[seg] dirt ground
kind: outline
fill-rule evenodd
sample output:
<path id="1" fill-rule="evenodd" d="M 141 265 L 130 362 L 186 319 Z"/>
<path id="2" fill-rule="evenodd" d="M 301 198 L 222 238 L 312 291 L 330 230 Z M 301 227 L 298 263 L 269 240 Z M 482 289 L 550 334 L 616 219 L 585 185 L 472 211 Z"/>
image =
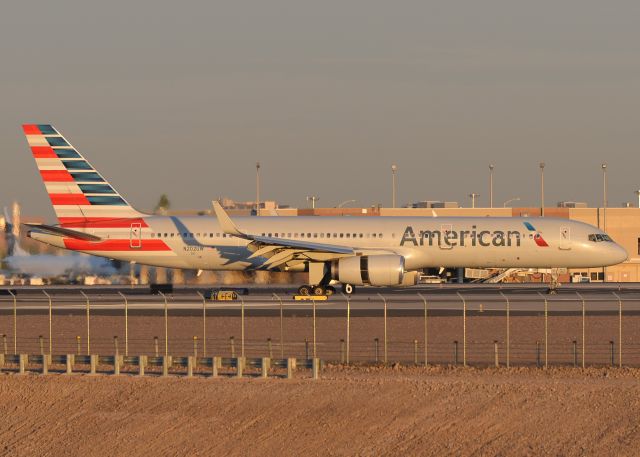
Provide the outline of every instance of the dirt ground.
<path id="1" fill-rule="evenodd" d="M 323 370 L 321 379 L 253 379 L 113 376 L 0 374 L 0 456 L 193 455 L 377 456 L 386 455 L 493 455 L 634 456 L 640 454 L 640 370 L 631 369 L 578 369 L 562 368 L 468 369 L 400 367 L 390 368 L 347 368 L 333 365 Z"/>
<path id="2" fill-rule="evenodd" d="M 269 356 L 300 357 L 313 356 L 313 319 L 307 316 L 286 316 L 283 321 L 283 348 L 280 347 L 280 321 L 278 316 L 255 316 L 247 314 L 245 321 L 245 356 L 250 357 Z M 506 364 L 506 316 L 475 315 L 466 318 L 467 363 L 477 366 L 486 366 L 494 363 L 497 342 L 499 364 Z M 387 322 L 387 353 L 389 362 L 424 362 L 424 319 L 418 316 L 401 317 L 392 315 Z M 548 319 L 548 361 L 550 365 L 573 365 L 575 360 L 582 365 L 582 316 L 552 315 Z M 619 333 L 618 316 L 587 315 L 585 322 L 585 365 L 610 365 L 612 350 L 614 365 L 619 363 Z M 454 364 L 456 359 L 456 340 L 458 364 L 463 362 L 463 316 L 433 316 L 428 319 L 428 362 L 440 364 Z M 535 365 L 539 359 L 544 364 L 544 316 L 514 316 L 510 320 L 510 361 L 512 365 Z M 384 322 L 382 317 L 352 316 L 349 323 L 349 361 L 369 361 L 384 360 Z M 240 316 L 208 316 L 206 320 L 206 355 L 229 356 L 240 355 L 243 341 Z M 160 355 L 165 351 L 165 332 L 163 315 L 130 315 L 128 321 L 128 350 L 131 355 L 143 354 L 152 355 L 157 350 L 153 337 L 158 337 L 157 349 Z M 168 352 L 174 356 L 205 352 L 202 316 L 168 316 Z M 316 324 L 316 355 L 324 360 L 337 361 L 347 359 L 347 317 L 319 315 Z M 52 351 L 57 354 L 78 353 L 77 336 L 80 336 L 80 353 L 87 353 L 86 318 L 80 314 L 54 314 L 52 322 Z M 90 320 L 91 343 L 90 352 L 107 356 L 115 352 L 115 335 L 119 353 L 125 353 L 125 328 L 123 316 L 107 315 L 93 315 Z M 42 346 L 48 352 L 49 327 L 47 315 L 19 315 L 17 321 L 17 352 L 40 353 L 39 335 L 43 335 Z M 623 316 L 622 337 L 623 363 L 628 366 L 640 366 L 640 315 Z M 0 314 L 0 335 L 5 333 L 7 352 L 13 353 L 13 320 L 11 314 Z M 198 339 L 194 348 L 194 335 Z"/>

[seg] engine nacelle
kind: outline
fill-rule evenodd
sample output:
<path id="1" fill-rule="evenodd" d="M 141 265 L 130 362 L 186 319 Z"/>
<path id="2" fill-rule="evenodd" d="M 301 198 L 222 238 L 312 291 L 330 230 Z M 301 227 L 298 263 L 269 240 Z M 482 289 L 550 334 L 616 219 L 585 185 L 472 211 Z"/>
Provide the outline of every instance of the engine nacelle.
<path id="1" fill-rule="evenodd" d="M 361 285 L 368 284 L 376 286 L 393 286 L 402 284 L 405 271 L 405 264 L 404 257 L 399 255 L 390 254 L 386 255 L 358 256 L 342 258 L 336 261 L 332 262 L 331 269 L 332 278 L 344 284 Z"/>

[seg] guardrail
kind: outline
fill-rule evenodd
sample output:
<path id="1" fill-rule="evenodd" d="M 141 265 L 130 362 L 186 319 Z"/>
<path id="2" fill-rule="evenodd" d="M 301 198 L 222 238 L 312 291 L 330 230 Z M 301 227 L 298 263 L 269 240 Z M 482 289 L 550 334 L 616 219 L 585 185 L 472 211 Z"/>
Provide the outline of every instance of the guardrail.
<path id="1" fill-rule="evenodd" d="M 139 355 L 135 356 L 111 355 L 84 355 L 68 354 L 64 355 L 34 354 L 0 354 L 0 372 L 16 372 L 20 374 L 35 372 L 46 374 L 53 372 L 52 367 L 59 368 L 54 372 L 68 374 L 87 374 L 91 375 L 104 374 L 120 375 L 123 367 L 132 367 L 128 372 L 142 376 L 147 375 L 147 368 L 160 368 L 160 376 L 183 375 L 190 377 L 201 375 L 216 378 L 222 376 L 241 378 L 247 375 L 259 376 L 265 378 L 271 376 L 292 379 L 296 370 L 300 368 L 311 370 L 311 377 L 315 380 L 319 379 L 322 362 L 317 358 L 308 359 L 288 358 L 283 359 L 264 357 L 258 358 L 232 357 L 202 357 L 188 356 L 184 357 Z M 232 370 L 223 374 L 219 371 L 226 368 Z M 284 369 L 284 374 L 277 373 L 275 369 Z M 246 369 L 254 371 L 248 374 Z"/>

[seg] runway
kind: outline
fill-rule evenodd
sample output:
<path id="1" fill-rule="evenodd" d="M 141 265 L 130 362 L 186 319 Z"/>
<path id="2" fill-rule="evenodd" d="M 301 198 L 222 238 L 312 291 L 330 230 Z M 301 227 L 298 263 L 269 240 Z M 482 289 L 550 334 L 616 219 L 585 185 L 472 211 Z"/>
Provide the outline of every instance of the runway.
<path id="1" fill-rule="evenodd" d="M 428 285 L 400 288 L 384 288 L 360 287 L 355 295 L 347 296 L 339 293 L 324 301 L 294 301 L 295 286 L 242 285 L 217 287 L 189 286 L 175 288 L 172 293 L 164 295 L 151 294 L 149 287 L 103 286 L 95 287 L 65 286 L 0 288 L 0 313 L 13 313 L 14 300 L 9 290 L 14 293 L 17 313 L 48 313 L 50 296 L 52 313 L 85 313 L 88 301 L 92 313 L 121 314 L 126 307 L 129 313 L 141 315 L 163 313 L 165 308 L 174 315 L 200 315 L 204 310 L 210 315 L 236 315 L 242 310 L 253 315 L 272 315 L 280 313 L 302 315 L 312 313 L 315 305 L 316 312 L 325 315 L 342 315 L 348 311 L 354 315 L 377 316 L 385 311 L 396 316 L 422 315 L 426 309 L 432 315 L 450 315 L 464 312 L 489 316 L 508 312 L 516 314 L 536 314 L 545 312 L 567 314 L 582 313 L 583 301 L 586 313 L 595 314 L 617 314 L 622 309 L 625 314 L 640 314 L 640 283 L 617 283 L 613 284 L 581 284 L 560 286 L 556 294 L 548 294 L 548 286 L 539 284 L 513 285 Z M 234 301 L 216 301 L 203 299 L 202 294 L 212 289 L 247 288 L 249 293 Z"/>

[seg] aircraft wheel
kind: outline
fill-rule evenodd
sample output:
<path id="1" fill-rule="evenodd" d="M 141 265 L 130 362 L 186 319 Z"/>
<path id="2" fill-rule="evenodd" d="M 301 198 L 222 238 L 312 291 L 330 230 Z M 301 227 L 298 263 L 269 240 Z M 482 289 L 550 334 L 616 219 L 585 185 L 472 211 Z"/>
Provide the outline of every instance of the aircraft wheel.
<path id="1" fill-rule="evenodd" d="M 313 287 L 313 294 L 317 296 L 325 295 L 325 288 L 322 286 L 318 285 Z"/>
<path id="2" fill-rule="evenodd" d="M 328 286 L 326 289 L 325 294 L 328 296 L 334 295 L 336 292 L 335 288 L 331 286 Z"/>
<path id="3" fill-rule="evenodd" d="M 351 284 L 343 284 L 342 286 L 342 290 L 344 294 L 350 295 L 354 293 L 355 291 L 355 286 L 354 286 Z"/>
<path id="4" fill-rule="evenodd" d="M 299 295 L 310 295 L 311 293 L 311 287 L 307 285 L 302 285 L 304 286 L 300 286 L 298 290 Z"/>

